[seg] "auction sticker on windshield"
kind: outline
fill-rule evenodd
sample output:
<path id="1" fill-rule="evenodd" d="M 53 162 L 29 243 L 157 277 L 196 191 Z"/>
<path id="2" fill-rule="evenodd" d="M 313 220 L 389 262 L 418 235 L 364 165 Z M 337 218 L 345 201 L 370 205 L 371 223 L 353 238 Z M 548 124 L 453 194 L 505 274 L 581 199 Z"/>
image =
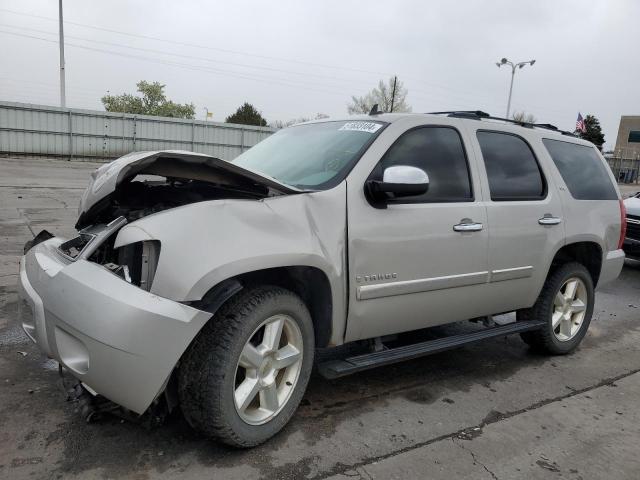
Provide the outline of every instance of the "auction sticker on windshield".
<path id="1" fill-rule="evenodd" d="M 351 122 L 347 122 L 338 130 L 351 131 L 360 131 L 370 133 L 374 133 L 382 127 L 382 125 L 378 123 L 372 122 L 355 121 Z"/>

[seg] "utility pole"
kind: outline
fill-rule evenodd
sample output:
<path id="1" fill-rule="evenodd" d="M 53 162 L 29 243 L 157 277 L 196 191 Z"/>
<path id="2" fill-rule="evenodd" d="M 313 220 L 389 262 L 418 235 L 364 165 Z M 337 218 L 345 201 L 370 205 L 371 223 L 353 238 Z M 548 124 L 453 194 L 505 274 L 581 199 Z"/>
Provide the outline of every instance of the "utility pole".
<path id="1" fill-rule="evenodd" d="M 59 39 L 60 61 L 60 106 L 64 108 L 66 105 L 66 99 L 65 74 L 64 42 L 63 21 L 63 7 L 62 0 L 59 0 Z"/>
<path id="2" fill-rule="evenodd" d="M 393 112 L 396 90 L 397 76 L 394 76 L 393 88 L 392 93 L 391 104 L 390 113 L 392 113 Z"/>
<path id="3" fill-rule="evenodd" d="M 495 64 L 499 67 L 506 65 L 510 66 L 512 70 L 511 75 L 511 79 L 507 107 L 506 114 L 505 118 L 509 118 L 510 109 L 512 94 L 515 73 L 517 69 L 522 69 L 526 65 L 534 66 L 536 60 L 514 63 L 510 61 L 506 58 L 503 58 Z"/>

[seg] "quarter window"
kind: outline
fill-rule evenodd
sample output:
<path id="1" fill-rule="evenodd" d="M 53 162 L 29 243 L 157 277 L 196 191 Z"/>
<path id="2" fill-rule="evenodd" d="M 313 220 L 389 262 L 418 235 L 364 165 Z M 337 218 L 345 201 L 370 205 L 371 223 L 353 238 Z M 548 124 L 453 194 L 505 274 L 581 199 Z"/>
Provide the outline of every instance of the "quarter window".
<path id="1" fill-rule="evenodd" d="M 478 131 L 477 135 L 485 165 L 490 189 L 491 199 L 495 201 L 524 200 L 535 200 L 544 198 L 546 191 L 546 185 L 536 159 L 529 145 L 520 137 L 509 133 L 486 131 Z"/>
<path id="2" fill-rule="evenodd" d="M 425 171 L 429 177 L 429 189 L 425 194 L 413 197 L 406 197 L 391 201 L 395 203 L 450 202 L 473 201 L 473 196 L 468 165 L 465 152 L 460 135 L 454 128 L 446 127 L 421 127 L 407 132 L 400 137 L 388 150 L 374 173 L 375 177 L 382 177 L 382 172 L 388 167 L 401 165 L 417 167 Z"/>
<path id="3" fill-rule="evenodd" d="M 543 139 L 544 144 L 558 169 L 572 196 L 578 200 L 617 200 L 618 197 L 607 168 L 593 147 L 586 146 L 552 139 Z"/>

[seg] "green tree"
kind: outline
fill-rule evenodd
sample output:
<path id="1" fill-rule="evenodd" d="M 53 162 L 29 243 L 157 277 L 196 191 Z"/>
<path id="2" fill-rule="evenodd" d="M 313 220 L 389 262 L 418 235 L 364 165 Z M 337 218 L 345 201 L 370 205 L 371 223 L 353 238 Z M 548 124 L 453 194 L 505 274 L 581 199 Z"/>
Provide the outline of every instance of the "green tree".
<path id="1" fill-rule="evenodd" d="M 267 126 L 267 121 L 255 107 L 247 102 L 246 102 L 238 108 L 236 112 L 226 118 L 225 122 L 230 123 L 261 126 Z"/>
<path id="2" fill-rule="evenodd" d="M 167 99 L 164 93 L 165 85 L 155 82 L 148 82 L 143 80 L 136 84 L 139 95 L 126 94 L 118 95 L 105 95 L 101 99 L 106 111 L 158 116 L 168 117 L 193 119 L 195 115 L 195 105 L 191 103 L 189 104 L 179 104 Z"/>
<path id="3" fill-rule="evenodd" d="M 587 115 L 584 120 L 585 126 L 585 132 L 579 131 L 574 132 L 578 133 L 580 137 L 591 142 L 598 147 L 598 149 L 602 150 L 602 146 L 605 142 L 604 135 L 601 128 L 599 120 L 595 116 L 591 115 Z"/>
<path id="4" fill-rule="evenodd" d="M 380 79 L 378 86 L 364 96 L 360 97 L 352 96 L 352 102 L 346 106 L 349 114 L 368 114 L 372 108 L 374 104 L 378 104 L 380 111 L 387 112 L 391 112 L 392 97 L 393 99 L 393 112 L 411 112 L 411 108 L 406 102 L 406 97 L 408 92 L 401 81 L 397 80 L 395 91 L 395 96 L 393 95 L 394 77 L 391 77 L 387 83 Z"/>

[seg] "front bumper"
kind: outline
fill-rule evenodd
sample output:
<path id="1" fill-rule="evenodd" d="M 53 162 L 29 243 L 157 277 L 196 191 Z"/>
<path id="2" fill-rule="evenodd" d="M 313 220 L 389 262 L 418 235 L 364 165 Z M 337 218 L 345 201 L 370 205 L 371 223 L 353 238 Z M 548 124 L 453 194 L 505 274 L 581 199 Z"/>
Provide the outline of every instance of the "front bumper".
<path id="1" fill-rule="evenodd" d="M 103 267 L 87 260 L 68 261 L 56 250 L 62 239 L 52 238 L 32 248 L 20 261 L 19 291 L 22 298 L 34 315 L 23 315 L 23 328 L 28 335 L 48 356 L 57 360 L 75 377 L 97 393 L 130 410 L 142 414 L 163 389 L 170 375 L 184 351 L 212 314 L 152 294 L 126 282 Z"/>

